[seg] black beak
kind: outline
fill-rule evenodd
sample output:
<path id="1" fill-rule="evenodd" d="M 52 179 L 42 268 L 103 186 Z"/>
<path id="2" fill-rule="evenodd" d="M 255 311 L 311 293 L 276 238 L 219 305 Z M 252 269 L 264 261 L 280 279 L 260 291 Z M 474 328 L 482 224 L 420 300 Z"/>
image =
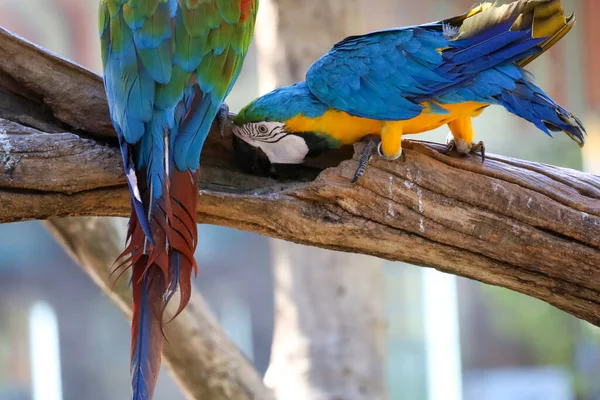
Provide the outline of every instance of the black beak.
<path id="1" fill-rule="evenodd" d="M 301 164 L 285 164 L 271 163 L 265 153 L 259 148 L 252 146 L 235 135 L 232 135 L 234 155 L 236 162 L 238 168 L 247 173 L 279 180 L 293 180 L 310 181 L 314 180 L 322 169 L 305 166 Z"/>
<path id="2" fill-rule="evenodd" d="M 234 153 L 237 165 L 239 168 L 248 173 L 261 176 L 274 177 L 274 170 L 266 155 L 258 148 L 250 145 L 235 135 L 232 135 Z"/>

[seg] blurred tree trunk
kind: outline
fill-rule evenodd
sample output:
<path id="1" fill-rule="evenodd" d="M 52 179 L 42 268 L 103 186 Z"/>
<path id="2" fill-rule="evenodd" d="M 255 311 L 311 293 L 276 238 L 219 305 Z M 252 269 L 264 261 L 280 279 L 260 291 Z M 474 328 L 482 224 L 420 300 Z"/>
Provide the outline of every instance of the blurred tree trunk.
<path id="1" fill-rule="evenodd" d="M 383 400 L 388 398 L 386 380 L 386 331 L 384 317 L 383 274 L 382 261 L 368 256 L 343 253 L 297 245 L 274 239 L 273 247 L 275 282 L 276 325 L 270 365 L 265 378 L 265 383 L 272 388 L 279 400 Z"/>
<path id="2" fill-rule="evenodd" d="M 376 258 L 307 247 L 281 241 L 273 241 L 276 319 L 271 361 L 265 380 L 279 399 L 294 400 L 382 400 L 389 398 L 386 382 L 386 335 L 383 262 Z M 334 44 L 348 35 L 363 32 L 366 25 L 361 10 L 362 0 L 262 0 L 256 38 L 259 49 L 259 67 L 261 92 L 302 80 L 308 67 Z"/>

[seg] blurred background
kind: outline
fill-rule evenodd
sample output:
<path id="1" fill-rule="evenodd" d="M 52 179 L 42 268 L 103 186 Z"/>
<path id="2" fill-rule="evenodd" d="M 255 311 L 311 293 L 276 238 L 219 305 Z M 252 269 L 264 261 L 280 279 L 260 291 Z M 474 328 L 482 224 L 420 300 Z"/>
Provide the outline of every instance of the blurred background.
<path id="1" fill-rule="evenodd" d="M 387 382 L 391 399 L 468 400 L 507 399 L 542 400 L 600 400 L 600 330 L 542 302 L 516 293 L 401 263 L 384 262 L 387 326 Z M 67 256 L 38 222 L 0 225 L 0 396 L 0 400 L 96 400 L 128 397 L 129 389 L 129 323 L 117 309 Z M 489 152 L 600 173 L 600 138 L 600 51 L 597 41 L 600 36 L 600 2 L 596 0 L 573 0 L 562 2 L 577 14 L 578 22 L 574 30 L 553 49 L 530 66 L 540 84 L 555 100 L 583 119 L 590 135 L 584 153 L 563 134 L 551 139 L 527 123 L 510 116 L 503 109 L 489 109 L 474 122 L 478 138 L 485 141 Z M 272 264 L 279 259 L 273 256 L 274 240 L 255 234 L 206 225 L 200 227 L 197 257 L 200 271 L 196 284 L 227 331 L 262 374 L 269 365 L 274 316 Z M 0 25 L 96 72 L 101 73 L 96 25 L 97 0 L 0 0 Z M 407 6 L 395 6 L 397 26 L 420 23 L 460 14 L 472 5 L 473 0 L 421 0 L 417 3 L 406 1 Z M 234 112 L 259 94 L 257 58 L 254 46 L 246 60 L 243 72 L 227 102 Z M 159 380 L 156 399 L 184 399 L 168 375 L 163 372 Z M 44 395 L 35 391 L 41 373 L 53 390 Z M 445 128 L 418 138 L 443 142 L 447 132 Z M 48 365 L 35 358 L 39 347 L 56 360 Z M 378 12 L 390 14 L 384 7 L 376 7 L 377 0 L 365 0 L 376 18 Z M 444 364 L 442 373 L 434 366 Z"/>

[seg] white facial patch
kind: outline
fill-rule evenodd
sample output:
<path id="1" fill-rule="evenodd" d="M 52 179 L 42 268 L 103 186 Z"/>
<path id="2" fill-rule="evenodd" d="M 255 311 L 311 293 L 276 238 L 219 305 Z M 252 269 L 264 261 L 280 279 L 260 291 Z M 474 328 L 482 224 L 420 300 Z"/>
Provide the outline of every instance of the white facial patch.
<path id="1" fill-rule="evenodd" d="M 262 149 L 269 159 L 270 163 L 287 164 L 298 164 L 303 162 L 309 151 L 309 149 L 304 139 L 299 136 L 287 133 L 284 129 L 284 124 L 279 122 L 261 122 L 259 123 L 249 123 L 242 126 L 233 126 L 233 133 L 238 137 L 250 145 Z"/>

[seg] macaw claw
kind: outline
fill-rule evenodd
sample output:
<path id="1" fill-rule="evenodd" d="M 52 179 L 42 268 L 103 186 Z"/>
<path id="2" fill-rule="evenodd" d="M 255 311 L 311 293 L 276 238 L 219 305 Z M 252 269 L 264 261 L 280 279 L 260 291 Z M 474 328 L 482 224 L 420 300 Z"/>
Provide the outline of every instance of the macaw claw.
<path id="1" fill-rule="evenodd" d="M 454 150 L 462 155 L 471 154 L 478 154 L 481 156 L 482 164 L 485 160 L 485 145 L 483 141 L 477 143 L 473 143 L 469 145 L 465 142 L 460 139 L 458 145 L 453 138 L 448 140 L 446 147 L 442 152 L 444 155 Z"/>
<path id="2" fill-rule="evenodd" d="M 485 145 L 483 141 L 478 142 L 478 143 L 473 145 L 470 152 L 472 154 L 480 154 L 482 163 L 486 162 L 485 161 Z"/>
<path id="3" fill-rule="evenodd" d="M 401 148 L 400 155 L 396 158 L 389 158 L 382 154 L 381 147 L 381 139 L 369 139 L 367 143 L 362 152 L 358 167 L 350 183 L 356 183 L 358 179 L 363 176 L 376 148 L 381 157 L 387 160 L 394 160 L 398 159 L 403 162 L 407 161 L 406 160 L 405 153 Z"/>
<path id="4" fill-rule="evenodd" d="M 398 159 L 400 159 L 401 162 L 405 162 L 406 160 L 405 154 L 402 148 L 399 149 L 399 153 L 396 154 L 398 155 L 392 156 L 388 156 L 383 152 L 382 147 L 382 142 L 380 141 L 377 147 L 377 149 L 379 156 L 388 161 L 394 161 Z"/>
<path id="5" fill-rule="evenodd" d="M 362 152 L 358 167 L 350 183 L 355 183 L 364 173 L 372 157 L 374 151 L 379 141 L 370 139 L 367 143 Z"/>
<path id="6" fill-rule="evenodd" d="M 222 103 L 220 107 L 219 108 L 216 118 L 216 120 L 219 126 L 219 130 L 221 138 L 224 139 L 225 137 L 225 132 L 227 128 L 230 123 L 228 118 L 229 114 L 229 107 L 226 103 Z"/>

